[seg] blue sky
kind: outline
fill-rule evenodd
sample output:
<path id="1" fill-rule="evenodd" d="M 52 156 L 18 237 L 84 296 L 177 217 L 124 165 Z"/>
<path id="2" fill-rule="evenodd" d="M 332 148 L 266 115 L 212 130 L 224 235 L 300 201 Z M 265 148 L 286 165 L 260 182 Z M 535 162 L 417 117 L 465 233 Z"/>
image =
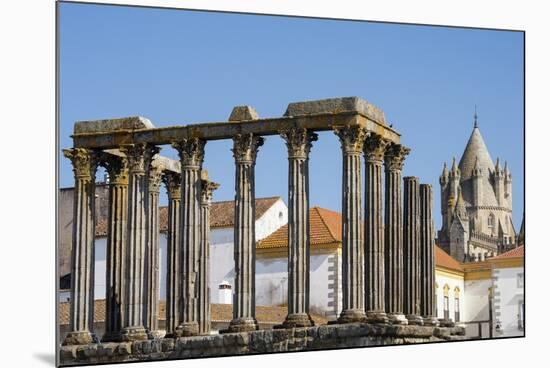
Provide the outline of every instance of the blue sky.
<path id="1" fill-rule="evenodd" d="M 494 161 L 499 157 L 507 161 L 513 175 L 514 223 L 518 231 L 523 211 L 523 33 L 514 32 L 280 17 L 62 3 L 60 9 L 60 143 L 63 149 L 72 146 L 70 135 L 75 121 L 139 115 L 149 118 L 156 126 L 162 126 L 226 120 L 235 105 L 251 105 L 264 117 L 282 116 L 289 102 L 344 96 L 360 96 L 384 110 L 387 118 L 402 135 L 402 143 L 413 149 L 404 167 L 404 175 L 413 175 L 434 186 L 436 227 L 440 227 L 439 177 L 444 160 L 450 163 L 453 156 L 460 158 L 473 126 L 474 104 L 478 105 L 479 127 Z M 325 131 L 314 144 L 310 158 L 310 184 L 311 204 L 340 211 L 341 206 L 341 155 L 337 136 Z M 287 155 L 283 139 L 270 135 L 258 156 L 256 170 L 256 197 L 287 195 Z M 207 143 L 204 165 L 213 180 L 223 184 L 214 196 L 214 201 L 234 198 L 234 170 L 230 140 Z M 72 169 L 68 160 L 60 157 L 60 187 L 73 186 Z M 176 152 L 165 145 L 160 154 L 176 159 Z"/>

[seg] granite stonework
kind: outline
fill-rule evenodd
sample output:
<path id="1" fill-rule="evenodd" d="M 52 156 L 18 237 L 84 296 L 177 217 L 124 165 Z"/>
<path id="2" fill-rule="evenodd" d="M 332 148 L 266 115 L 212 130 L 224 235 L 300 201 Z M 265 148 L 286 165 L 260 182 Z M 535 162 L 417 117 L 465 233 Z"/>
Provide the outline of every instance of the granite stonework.
<path id="1" fill-rule="evenodd" d="M 73 365 L 141 361 L 256 354 L 279 352 L 308 351 L 357 347 L 366 347 L 465 340 L 465 330 L 461 327 L 444 328 L 440 327 L 355 323 L 341 325 L 329 325 L 284 329 L 264 330 L 214 335 L 159 339 L 131 342 L 94 344 L 83 346 L 62 346 L 60 356 L 62 365 Z"/>

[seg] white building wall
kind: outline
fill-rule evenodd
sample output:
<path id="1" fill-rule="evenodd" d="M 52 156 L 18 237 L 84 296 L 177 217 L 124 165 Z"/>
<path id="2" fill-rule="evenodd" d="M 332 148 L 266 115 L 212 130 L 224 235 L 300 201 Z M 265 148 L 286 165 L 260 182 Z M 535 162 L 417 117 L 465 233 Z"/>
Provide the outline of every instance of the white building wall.
<path id="1" fill-rule="evenodd" d="M 465 281 L 466 297 L 468 301 L 465 316 L 465 321 L 485 321 L 489 320 L 489 290 L 492 285 L 491 279 L 481 279 L 477 280 L 469 280 Z"/>
<path id="2" fill-rule="evenodd" d="M 436 270 L 436 300 L 437 318 L 444 318 L 444 289 L 445 285 L 449 285 L 448 299 L 449 297 L 449 319 L 457 322 L 467 321 L 467 317 L 465 313 L 467 306 L 465 295 L 465 287 L 463 278 L 457 276 L 453 276 Z M 459 303 L 460 321 L 456 321 L 455 320 L 455 290 L 458 286 L 459 291 L 458 295 L 459 297 Z"/>
<path id="3" fill-rule="evenodd" d="M 524 301 L 523 278 L 524 272 L 523 268 L 493 268 L 494 292 L 494 309 L 495 331 L 495 337 L 523 336 L 524 332 L 519 325 L 519 319 L 522 318 L 522 305 Z M 521 275 L 522 280 L 518 282 L 518 275 Z M 500 328 L 496 329 L 497 324 Z"/>

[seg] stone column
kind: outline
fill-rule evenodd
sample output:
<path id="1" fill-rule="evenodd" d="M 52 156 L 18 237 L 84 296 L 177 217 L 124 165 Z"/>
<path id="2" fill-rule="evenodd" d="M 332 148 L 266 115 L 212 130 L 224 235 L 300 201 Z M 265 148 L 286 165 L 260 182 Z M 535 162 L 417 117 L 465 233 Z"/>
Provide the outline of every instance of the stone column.
<path id="1" fill-rule="evenodd" d="M 101 341 L 119 341 L 122 326 L 123 310 L 125 263 L 125 249 L 127 232 L 128 194 L 128 162 L 126 158 L 105 153 L 101 153 L 101 163 L 107 170 L 109 177 L 109 204 L 106 259 L 106 296 L 105 333 Z"/>
<path id="2" fill-rule="evenodd" d="M 166 282 L 166 337 L 174 337 L 176 329 L 180 322 L 180 307 L 181 301 L 179 296 L 181 287 L 180 276 L 180 224 L 181 206 L 180 208 L 181 198 L 181 175 L 173 172 L 165 172 L 162 179 L 166 187 L 168 198 L 168 219 L 167 242 L 167 259 Z"/>
<path id="3" fill-rule="evenodd" d="M 385 308 L 390 322 L 394 324 L 408 324 L 403 312 L 403 220 L 401 194 L 401 176 L 404 160 L 411 150 L 400 145 L 392 144 L 386 149 L 385 158 L 385 212 L 384 235 L 385 249 L 384 258 L 385 280 Z"/>
<path id="4" fill-rule="evenodd" d="M 97 165 L 97 154 L 93 151 L 81 148 L 75 148 L 63 151 L 65 156 L 71 160 L 75 178 L 73 217 L 72 252 L 71 259 L 71 299 L 69 332 L 62 345 L 79 345 L 90 344 L 96 340 L 92 333 L 93 327 L 94 301 L 94 245 L 95 177 Z"/>
<path id="5" fill-rule="evenodd" d="M 173 144 L 179 153 L 181 162 L 181 211 L 180 234 L 181 238 L 180 252 L 182 261 L 181 266 L 181 289 L 180 296 L 182 300 L 181 319 L 176 331 L 176 336 L 191 336 L 199 333 L 198 316 L 198 292 L 197 288 L 199 267 L 200 213 L 201 180 L 200 173 L 204 157 L 204 151 L 205 141 L 198 138 L 189 138 Z"/>
<path id="6" fill-rule="evenodd" d="M 160 289 L 159 291 L 160 283 L 159 265 L 160 259 L 160 248 L 159 203 L 159 196 L 162 173 L 162 169 L 157 166 L 152 166 L 149 171 L 148 180 L 147 224 L 146 263 L 146 306 L 144 322 L 145 326 L 153 337 L 159 337 L 158 324 L 159 307 Z"/>
<path id="7" fill-rule="evenodd" d="M 200 212 L 200 250 L 199 279 L 198 310 L 199 334 L 209 334 L 211 330 L 211 316 L 210 289 L 209 285 L 210 279 L 210 269 L 209 265 L 210 259 L 210 246 L 209 242 L 210 224 L 210 209 L 213 193 L 213 191 L 219 188 L 220 184 L 209 181 L 207 172 L 203 169 L 202 176 L 201 207 Z"/>
<path id="8" fill-rule="evenodd" d="M 146 276 L 145 267 L 147 236 L 147 215 L 146 211 L 147 199 L 147 176 L 153 156 L 158 152 L 158 148 L 144 144 L 132 144 L 121 149 L 128 159 L 129 171 L 128 212 L 128 229 L 126 245 L 125 276 L 124 285 L 125 289 L 124 304 L 125 314 L 123 320 L 123 327 L 121 335 L 121 340 L 125 341 L 144 340 L 148 338 L 144 324 L 144 318 L 146 302 Z"/>
<path id="9" fill-rule="evenodd" d="M 375 323 L 387 323 L 388 319 L 385 310 L 385 303 L 384 254 L 384 242 L 382 221 L 382 166 L 384 157 L 384 153 L 388 143 L 379 136 L 371 135 L 366 139 L 364 148 L 365 162 L 365 279 L 365 308 L 368 322 Z"/>
<path id="10" fill-rule="evenodd" d="M 237 332 L 257 330 L 258 326 L 255 316 L 255 177 L 254 170 L 257 153 L 259 148 L 264 142 L 264 138 L 250 134 L 238 134 L 233 138 L 234 144 L 232 149 L 236 164 L 235 187 L 236 192 L 235 197 L 234 244 L 235 278 L 235 291 L 233 297 L 233 317 L 227 332 Z"/>
<path id="11" fill-rule="evenodd" d="M 404 177 L 404 246 L 403 252 L 404 264 L 404 311 L 409 324 L 422 325 L 423 321 L 420 315 L 420 261 L 419 257 L 420 247 L 420 210 L 419 183 L 417 177 Z"/>
<path id="12" fill-rule="evenodd" d="M 432 214 L 433 196 L 432 186 L 429 184 L 420 184 L 420 264 L 421 270 L 420 275 L 421 285 L 420 289 L 421 303 L 421 314 L 423 317 L 424 325 L 438 326 L 438 322 L 436 314 L 435 275 L 435 260 L 434 249 L 435 243 L 434 226 Z"/>
<path id="13" fill-rule="evenodd" d="M 309 153 L 313 142 L 318 139 L 317 134 L 300 128 L 294 128 L 280 133 L 287 145 L 289 162 L 288 181 L 289 192 L 288 196 L 289 206 L 288 237 L 288 314 L 283 324 L 285 328 L 314 326 L 314 323 L 309 314 L 309 277 L 310 249 L 309 224 Z"/>
<path id="14" fill-rule="evenodd" d="M 364 261 L 363 228 L 361 202 L 361 155 L 367 133 L 365 129 L 357 126 L 334 129 L 340 140 L 343 156 L 342 203 L 342 275 L 343 309 L 338 320 L 339 323 L 352 323 L 366 320 L 364 308 Z"/>

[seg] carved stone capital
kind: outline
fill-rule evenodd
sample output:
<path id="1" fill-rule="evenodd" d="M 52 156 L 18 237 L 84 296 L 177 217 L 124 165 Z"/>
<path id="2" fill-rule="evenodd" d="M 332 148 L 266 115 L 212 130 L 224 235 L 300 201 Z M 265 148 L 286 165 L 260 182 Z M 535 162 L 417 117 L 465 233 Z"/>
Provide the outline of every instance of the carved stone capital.
<path id="1" fill-rule="evenodd" d="M 207 142 L 199 138 L 194 137 L 175 142 L 171 145 L 178 151 L 180 157 L 182 169 L 199 169 L 202 165 L 204 158 L 204 147 Z"/>
<path id="2" fill-rule="evenodd" d="M 211 203 L 213 192 L 214 191 L 220 187 L 220 184 L 208 180 L 202 179 L 201 182 L 202 182 L 201 191 L 201 205 L 205 206 L 209 206 Z"/>
<path id="3" fill-rule="evenodd" d="M 104 152 L 101 152 L 99 158 L 100 156 L 100 165 L 105 168 L 109 176 L 109 183 L 116 185 L 128 185 L 128 161 L 126 157 L 118 156 Z"/>
<path id="4" fill-rule="evenodd" d="M 383 139 L 379 135 L 370 134 L 366 139 L 364 145 L 364 149 L 365 161 L 375 163 L 382 164 L 384 159 L 384 155 L 388 146 L 389 146 L 389 142 Z"/>
<path id="5" fill-rule="evenodd" d="M 132 144 L 121 147 L 120 151 L 126 155 L 128 162 L 128 167 L 130 172 L 138 174 L 144 174 L 149 168 L 153 158 L 160 150 L 158 147 L 144 143 L 140 143 L 138 144 Z"/>
<path id="6" fill-rule="evenodd" d="M 97 167 L 99 163 L 98 157 L 98 153 L 95 151 L 83 148 L 64 149 L 63 152 L 64 156 L 71 160 L 73 167 L 73 171 L 76 179 L 85 180 L 95 181 L 95 176 Z"/>
<path id="7" fill-rule="evenodd" d="M 315 132 L 309 131 L 304 128 L 291 128 L 280 132 L 281 137 L 285 140 L 287 146 L 289 158 L 300 158 L 307 159 L 309 155 L 310 150 L 312 146 L 312 142 L 318 140 L 318 136 Z"/>
<path id="8" fill-rule="evenodd" d="M 263 145 L 264 141 L 264 138 L 260 136 L 256 136 L 251 133 L 247 134 L 237 134 L 233 139 L 234 143 L 232 151 L 236 162 L 241 163 L 255 163 L 256 158 L 259 147 Z"/>
<path id="9" fill-rule="evenodd" d="M 410 152 L 410 148 L 405 147 L 401 145 L 391 144 L 387 150 L 384 157 L 386 168 L 386 170 L 391 171 L 400 171 L 402 170 L 405 158 Z"/>
<path id="10" fill-rule="evenodd" d="M 151 166 L 149 171 L 148 180 L 148 188 L 149 192 L 154 192 L 158 193 L 160 191 L 160 187 L 162 176 L 162 170 L 160 167 L 156 166 Z"/>
<path id="11" fill-rule="evenodd" d="M 347 127 L 335 128 L 334 130 L 335 134 L 339 137 L 341 144 L 342 149 L 345 154 L 360 154 L 363 149 L 365 139 L 369 133 L 363 127 L 357 126 L 345 126 Z"/>
<path id="12" fill-rule="evenodd" d="M 162 176 L 162 182 L 166 185 L 167 192 L 169 199 L 181 199 L 181 174 L 169 171 L 166 171 Z"/>

